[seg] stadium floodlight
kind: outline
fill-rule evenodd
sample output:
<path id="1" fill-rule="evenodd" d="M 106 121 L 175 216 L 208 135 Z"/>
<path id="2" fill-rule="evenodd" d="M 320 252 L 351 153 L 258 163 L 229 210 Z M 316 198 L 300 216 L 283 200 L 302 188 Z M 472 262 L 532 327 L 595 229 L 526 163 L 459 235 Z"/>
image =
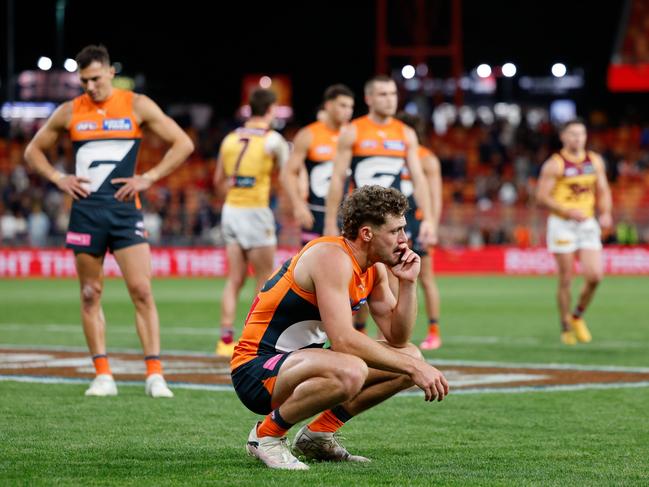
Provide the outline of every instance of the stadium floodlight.
<path id="1" fill-rule="evenodd" d="M 47 71 L 52 68 L 52 60 L 48 57 L 44 56 L 42 56 L 37 60 L 37 65 L 40 70 Z"/>
<path id="2" fill-rule="evenodd" d="M 502 67 L 502 72 L 505 77 L 509 78 L 514 77 L 517 71 L 517 68 L 515 64 L 508 62 L 509 63 L 505 63 Z"/>
<path id="3" fill-rule="evenodd" d="M 268 76 L 262 76 L 259 81 L 259 86 L 260 84 L 261 88 L 268 89 L 272 84 L 272 79 Z"/>
<path id="4" fill-rule="evenodd" d="M 553 75 L 554 76 L 558 78 L 562 77 L 566 74 L 567 70 L 565 65 L 561 63 L 556 63 L 552 66 L 551 71 Z"/>
<path id="5" fill-rule="evenodd" d="M 68 58 L 67 58 L 64 63 L 64 67 L 66 71 L 71 72 L 75 72 L 77 69 L 77 63 L 74 59 Z"/>
<path id="6" fill-rule="evenodd" d="M 412 79 L 415 75 L 416 71 L 414 67 L 409 64 L 402 67 L 401 74 L 404 79 Z"/>
<path id="7" fill-rule="evenodd" d="M 487 78 L 491 75 L 492 71 L 491 67 L 487 64 L 482 63 L 478 66 L 476 71 L 477 71 L 478 76 L 481 78 Z"/>

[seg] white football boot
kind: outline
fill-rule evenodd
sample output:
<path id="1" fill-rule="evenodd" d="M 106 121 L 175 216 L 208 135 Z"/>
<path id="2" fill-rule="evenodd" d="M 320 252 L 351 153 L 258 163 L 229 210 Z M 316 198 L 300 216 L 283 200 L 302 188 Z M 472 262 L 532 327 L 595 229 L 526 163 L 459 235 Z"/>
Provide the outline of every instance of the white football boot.
<path id="1" fill-rule="evenodd" d="M 257 435 L 257 428 L 260 423 L 258 421 L 254 426 L 249 435 L 246 447 L 248 454 L 257 458 L 266 464 L 269 468 L 291 470 L 309 470 L 308 466 L 297 459 L 291 452 L 286 437 L 281 438 L 268 436 L 259 438 Z"/>
<path id="2" fill-rule="evenodd" d="M 164 378 L 161 374 L 152 374 L 147 377 L 145 384 L 145 393 L 149 396 L 153 398 L 173 398 L 174 396 L 173 392 L 169 388 Z"/>
<path id="3" fill-rule="evenodd" d="M 99 397 L 112 396 L 116 396 L 118 393 L 117 389 L 116 384 L 112 375 L 108 374 L 99 374 L 94 378 L 89 387 L 85 392 L 85 396 L 95 396 Z"/>
<path id="4" fill-rule="evenodd" d="M 325 461 L 360 462 L 370 462 L 370 459 L 362 456 L 350 454 L 344 446 L 340 442 L 335 433 L 327 432 L 312 432 L 305 424 L 298 432 L 293 441 L 293 451 L 298 454 L 310 459 Z"/>

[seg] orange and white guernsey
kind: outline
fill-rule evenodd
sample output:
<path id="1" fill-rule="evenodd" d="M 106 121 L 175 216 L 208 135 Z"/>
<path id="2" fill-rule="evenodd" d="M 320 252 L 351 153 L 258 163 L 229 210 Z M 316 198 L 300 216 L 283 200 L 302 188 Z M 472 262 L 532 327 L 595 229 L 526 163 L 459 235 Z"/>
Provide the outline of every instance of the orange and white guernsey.
<path id="1" fill-rule="evenodd" d="M 579 209 L 588 217 L 593 217 L 595 213 L 597 172 L 595 165 L 602 164 L 595 153 L 587 151 L 582 157 L 574 158 L 563 150 L 551 156 L 559 163 L 561 176 L 558 177 L 551 194 L 553 199 L 565 209 Z"/>
<path id="2" fill-rule="evenodd" d="M 317 121 L 305 127 L 310 133 L 312 137 L 312 141 L 308 149 L 305 161 L 306 170 L 308 175 L 309 183 L 309 194 L 307 200 L 310 210 L 325 212 L 325 199 L 327 195 L 331 178 L 333 173 L 333 158 L 335 154 L 339 131 L 330 128 L 323 122 Z"/>
<path id="3" fill-rule="evenodd" d="M 91 192 L 88 197 L 75 202 L 75 204 L 125 204 L 116 200 L 113 195 L 120 188 L 109 181 L 114 178 L 131 177 L 135 174 L 137 156 L 142 136 L 142 132 L 133 110 L 134 92 L 113 88 L 111 96 L 102 102 L 95 102 L 86 93 L 72 100 L 72 117 L 68 128 L 74 149 L 75 159 L 75 175 L 89 179 L 90 183 L 84 186 Z"/>
<path id="4" fill-rule="evenodd" d="M 260 355 L 272 355 L 289 352 L 305 348 L 322 348 L 328 337 L 324 331 L 315 293 L 302 290 L 294 280 L 294 268 L 305 251 L 318 244 L 327 243 L 340 246 L 349 255 L 353 265 L 353 275 L 349 282 L 349 297 L 352 314 L 355 314 L 371 293 L 377 279 L 376 266 L 371 266 L 364 273 L 355 259 L 349 246 L 343 237 L 321 237 L 311 241 L 295 256 L 284 263 L 284 265 L 271 276 L 255 299 L 246 320 L 242 335 L 235 348 L 230 367 L 233 371 L 242 365 Z"/>
<path id="5" fill-rule="evenodd" d="M 387 124 L 378 124 L 372 121 L 367 115 L 356 119 L 350 123 L 356 128 L 356 139 L 352 148 L 352 157 L 351 166 L 353 187 L 359 187 L 376 184 L 385 187 L 394 187 L 400 190 L 400 176 L 402 169 L 406 164 L 407 144 L 405 132 L 406 125 L 393 117 Z"/>

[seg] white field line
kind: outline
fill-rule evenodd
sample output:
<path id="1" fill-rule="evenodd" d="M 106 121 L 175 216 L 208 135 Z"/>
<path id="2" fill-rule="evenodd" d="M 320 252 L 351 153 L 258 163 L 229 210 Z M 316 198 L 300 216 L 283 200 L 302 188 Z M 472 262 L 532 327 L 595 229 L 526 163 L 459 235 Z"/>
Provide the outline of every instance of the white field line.
<path id="1" fill-rule="evenodd" d="M 642 388 L 649 387 L 649 381 L 629 383 L 607 383 L 539 386 L 506 387 L 500 388 L 477 388 L 452 391 L 452 395 L 497 394 L 507 394 L 537 392 L 568 392 L 573 391 Z M 90 383 L 90 379 L 45 377 L 41 376 L 22 376 L 0 375 L 0 382 L 5 381 L 27 383 L 54 384 L 77 385 Z M 169 381 L 169 385 L 174 389 L 181 389 L 220 392 L 234 392 L 233 386 L 228 385 L 193 384 Z M 399 397 L 423 397 L 423 391 L 408 391 L 398 393 Z M 119 386 L 132 386 L 143 387 L 144 382 L 132 381 L 117 381 Z"/>
<path id="2" fill-rule="evenodd" d="M 537 337 L 513 336 L 478 336 L 444 335 L 444 341 L 448 343 L 461 344 L 497 345 L 503 344 L 532 347 L 537 347 L 543 345 L 544 341 Z M 0 323 L 0 331 L 11 331 L 20 332 L 36 330 L 55 333 L 79 333 L 82 329 L 81 324 L 49 323 L 28 324 L 22 323 Z M 193 336 L 202 336 L 216 339 L 218 332 L 216 324 L 212 327 L 189 327 L 176 325 L 161 327 L 161 334 L 166 335 Z M 613 348 L 626 349 L 649 349 L 649 342 L 638 340 L 629 341 L 617 340 L 608 340 L 600 341 L 596 340 L 587 346 L 591 349 L 609 349 Z M 130 335 L 134 333 L 135 324 L 115 324 L 111 327 L 109 323 L 110 334 L 117 334 Z"/>
<path id="3" fill-rule="evenodd" d="M 441 359 L 427 358 L 427 362 L 436 366 L 461 366 L 507 368 L 547 369 L 558 370 L 596 371 L 611 372 L 626 372 L 649 373 L 649 367 L 636 366 L 599 365 L 564 363 L 558 363 L 554 362 L 548 363 L 508 362 L 486 361 L 476 361 L 461 359 Z M 67 346 L 10 344 L 0 343 L 0 349 L 17 349 L 58 352 L 74 352 L 87 353 L 87 347 L 73 347 Z M 193 351 L 173 350 L 162 350 L 163 361 L 165 356 L 171 357 L 176 356 L 188 356 L 204 358 L 214 358 L 213 354 Z M 137 355 L 142 355 L 141 349 L 124 349 L 116 348 L 111 350 L 112 353 L 129 353 Z"/>

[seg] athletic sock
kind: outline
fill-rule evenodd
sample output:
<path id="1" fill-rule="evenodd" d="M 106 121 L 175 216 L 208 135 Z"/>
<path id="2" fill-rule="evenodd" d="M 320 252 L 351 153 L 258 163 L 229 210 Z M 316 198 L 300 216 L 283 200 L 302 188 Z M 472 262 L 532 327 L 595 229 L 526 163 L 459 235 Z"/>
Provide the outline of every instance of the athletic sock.
<path id="1" fill-rule="evenodd" d="M 308 429 L 314 432 L 327 432 L 334 433 L 353 417 L 346 411 L 342 405 L 338 405 L 338 406 L 323 412 L 314 420 L 308 424 Z"/>
<path id="2" fill-rule="evenodd" d="M 280 416 L 279 408 L 274 410 L 266 416 L 262 423 L 257 428 L 257 437 L 263 437 L 267 436 L 276 437 L 283 437 L 286 433 L 293 425 L 293 424 L 287 422 Z"/>
<path id="3" fill-rule="evenodd" d="M 234 332 L 232 327 L 223 327 L 221 330 L 221 341 L 226 344 L 230 344 L 233 342 L 234 338 Z"/>
<path id="4" fill-rule="evenodd" d="M 157 355 L 153 356 L 147 356 L 144 358 L 146 366 L 147 371 L 146 373 L 147 377 L 153 374 L 158 374 L 162 375 L 162 367 L 160 357 Z"/>
<path id="5" fill-rule="evenodd" d="M 112 375 L 112 371 L 111 371 L 108 358 L 106 354 L 100 354 L 92 357 L 93 362 L 95 369 L 96 375 L 105 374 Z"/>
<path id="6" fill-rule="evenodd" d="M 583 306 L 577 306 L 572 314 L 572 315 L 574 319 L 578 319 L 581 318 L 582 314 L 584 313 L 585 309 Z"/>
<path id="7" fill-rule="evenodd" d="M 436 318 L 430 318 L 429 320 L 428 331 L 428 335 L 433 334 L 438 335 L 439 333 L 439 328 L 438 319 Z"/>

